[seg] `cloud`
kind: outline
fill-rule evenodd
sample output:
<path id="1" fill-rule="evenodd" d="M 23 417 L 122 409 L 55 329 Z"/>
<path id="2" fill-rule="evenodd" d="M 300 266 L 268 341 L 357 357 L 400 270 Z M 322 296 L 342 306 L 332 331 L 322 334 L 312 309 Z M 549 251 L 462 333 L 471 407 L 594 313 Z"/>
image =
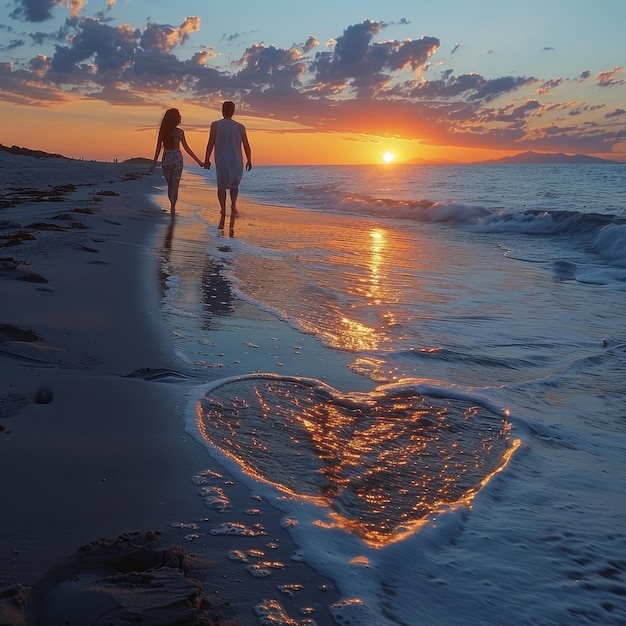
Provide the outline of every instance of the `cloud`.
<path id="1" fill-rule="evenodd" d="M 84 5 L 83 0 L 67 0 L 67 3 L 70 10 L 70 18 L 77 18 Z"/>
<path id="2" fill-rule="evenodd" d="M 59 6 L 68 6 L 70 13 L 70 17 L 77 18 L 85 3 L 81 0 L 15 0 L 16 7 L 10 15 L 13 19 L 22 19 L 29 22 L 42 22 L 51 18 L 53 10 Z"/>
<path id="3" fill-rule="evenodd" d="M 125 106 L 139 105 L 144 103 L 144 99 L 138 96 L 128 89 L 120 89 L 115 85 L 107 85 L 97 94 L 85 96 L 89 99 L 105 100 L 107 102 L 114 105 Z"/>
<path id="4" fill-rule="evenodd" d="M 560 78 L 552 79 L 545 81 L 537 90 L 537 94 L 542 95 L 547 94 L 555 88 L 563 84 L 564 79 Z"/>
<path id="5" fill-rule="evenodd" d="M 39 31 L 33 32 L 28 35 L 35 46 L 43 46 L 49 42 L 62 45 L 66 42 L 68 37 L 74 32 L 72 27 L 67 24 L 65 24 L 55 32 L 43 32 Z"/>
<path id="6" fill-rule="evenodd" d="M 52 10 L 57 6 L 61 4 L 61 0 L 16 0 L 16 8 L 9 16 L 14 19 L 22 19 L 31 22 L 42 22 L 52 18 Z"/>
<path id="7" fill-rule="evenodd" d="M 605 114 L 605 118 L 608 119 L 626 116 L 626 110 L 621 108 L 616 108 L 616 109 L 612 111 Z"/>
<path id="8" fill-rule="evenodd" d="M 264 89 L 271 89 L 276 92 L 292 91 L 298 86 L 300 77 L 304 74 L 306 66 L 301 52 L 298 48 L 282 49 L 262 44 L 256 44 L 246 49 L 238 63 L 241 68 L 232 78 L 237 85 L 256 85 Z"/>
<path id="9" fill-rule="evenodd" d="M 43 77 L 50 68 L 50 60 L 44 55 L 39 54 L 30 61 L 29 67 L 32 74 L 41 77 Z"/>
<path id="10" fill-rule="evenodd" d="M 191 63 L 201 66 L 206 66 L 210 60 L 219 56 L 214 49 L 206 48 L 198 52 L 194 53 L 191 59 Z"/>
<path id="11" fill-rule="evenodd" d="M 586 113 L 592 112 L 599 109 L 605 108 L 606 105 L 602 104 L 590 105 L 579 103 L 567 103 L 567 106 L 562 106 L 562 109 L 569 108 L 568 115 L 571 116 L 582 115 Z M 554 104 L 552 108 L 556 108 Z"/>
<path id="12" fill-rule="evenodd" d="M 199 31 L 201 23 L 200 17 L 196 16 L 187 17 L 184 21 L 179 27 L 180 40 L 182 44 L 189 39 L 190 34 Z"/>
<path id="13" fill-rule="evenodd" d="M 181 25 L 177 28 L 169 25 L 160 25 L 149 22 L 141 38 L 141 45 L 144 50 L 150 50 L 158 52 L 171 52 L 176 46 L 187 41 L 191 33 L 196 32 L 200 30 L 200 17 L 187 17 Z"/>
<path id="14" fill-rule="evenodd" d="M 406 95 L 413 98 L 424 98 L 444 100 L 462 99 L 469 102 L 476 101 L 490 102 L 498 97 L 518 90 L 536 82 L 535 78 L 519 77 L 502 77 L 494 79 L 487 79 L 476 73 L 454 76 L 452 70 L 446 70 L 439 79 L 424 81 L 411 85 L 412 89 Z"/>
<path id="15" fill-rule="evenodd" d="M 625 79 L 617 79 L 616 77 L 617 75 L 625 72 L 624 68 L 621 65 L 611 70 L 601 72 L 597 75 L 596 80 L 597 84 L 602 87 L 612 87 L 618 85 L 622 85 L 626 83 Z"/>
<path id="16" fill-rule="evenodd" d="M 530 85 L 536 82 L 535 78 L 507 76 L 485 81 L 483 88 L 477 91 L 473 98 L 476 99 L 482 99 L 489 101 L 499 96 L 521 89 L 522 87 Z"/>
<path id="17" fill-rule="evenodd" d="M 69 45 L 56 47 L 56 51 L 51 60 L 50 71 L 54 73 L 70 74 L 76 77 L 85 72 L 84 62 L 88 62 L 93 65 L 93 78 L 97 82 L 99 74 L 113 70 L 119 70 L 131 62 L 136 53 L 139 42 L 139 31 L 127 25 L 116 27 L 109 26 L 92 19 L 85 19 L 80 21 L 80 27 Z"/>
<path id="18" fill-rule="evenodd" d="M 116 0 L 106 0 L 106 6 L 95 14 L 95 17 L 100 20 L 104 21 L 107 19 L 106 14 L 112 11 L 116 4 Z"/>
<path id="19" fill-rule="evenodd" d="M 107 85 L 113 80 L 127 81 L 129 77 L 125 74 L 128 69 L 131 75 L 146 72 L 162 77 L 168 72 L 179 70 L 180 62 L 171 55 L 173 49 L 186 41 L 191 34 L 200 28 L 200 18 L 189 17 L 178 27 L 148 23 L 143 32 L 126 24 L 113 27 L 91 18 L 80 19 L 73 36 L 67 38 L 67 45 L 57 45 L 54 54 L 50 60 L 50 81 L 65 84 L 73 80 L 78 86 L 87 83 Z"/>
<path id="20" fill-rule="evenodd" d="M 175 93 L 179 100 L 213 106 L 225 99 L 237 100 L 240 112 L 292 123 L 320 132 L 341 132 L 402 137 L 436 144 L 563 151 L 576 144 L 575 151 L 606 152 L 621 138 L 624 108 L 616 108 L 601 118 L 584 99 L 586 85 L 579 83 L 593 76 L 588 70 L 574 78 L 521 76 L 484 76 L 479 72 L 455 73 L 453 69 L 439 69 L 436 62 L 441 40 L 431 36 L 401 39 L 385 38 L 387 23 L 369 20 L 347 26 L 323 47 L 315 34 L 286 48 L 259 42 L 246 45 L 244 52 L 227 66 L 217 45 L 228 46 L 224 39 L 212 41 L 203 35 L 199 17 L 186 17 L 179 25 L 159 24 L 149 21 L 142 28 L 124 24 L 114 26 L 99 13 L 94 17 L 69 19 L 55 33 L 32 33 L 31 40 L 56 44 L 50 56 L 38 54 L 20 66 L 7 64 L 0 67 L 0 98 L 27 105 L 48 106 L 60 104 L 75 96 L 127 105 L 161 102 Z M 41 16 L 61 5 L 55 1 L 18 0 L 20 8 Z M 618 87 L 623 85 L 621 66 L 595 75 L 596 85 Z M 579 91 L 582 97 L 570 94 L 568 102 L 551 101 L 555 89 L 567 82 L 570 89 Z M 186 44 L 193 39 L 194 47 L 185 55 Z M 14 36 L 15 47 L 24 38 Z M 114 8 L 113 0 L 106 7 Z"/>
<path id="21" fill-rule="evenodd" d="M 319 46 L 320 44 L 319 40 L 315 37 L 310 35 L 302 47 L 304 53 L 305 52 L 306 53 L 310 51 L 314 48 Z"/>
<path id="22" fill-rule="evenodd" d="M 20 105 L 37 106 L 44 107 L 68 102 L 70 98 L 66 93 L 54 86 L 36 80 L 38 68 L 36 66 L 30 71 L 15 69 L 11 63 L 0 63 L 0 95 L 3 100 Z"/>
<path id="23" fill-rule="evenodd" d="M 458 84 L 462 84 L 465 88 L 464 93 L 467 93 L 470 100 L 480 100 L 488 102 L 502 95 L 510 93 L 537 82 L 535 78 L 506 76 L 493 79 L 486 79 L 479 75 L 465 75 L 454 81 Z M 465 79 L 461 83 L 461 79 Z"/>
<path id="24" fill-rule="evenodd" d="M 317 91 L 321 93 L 332 94 L 347 88 L 353 89 L 359 97 L 369 97 L 388 84 L 392 78 L 390 73 L 407 69 L 417 74 L 426 67 L 428 60 L 440 45 L 439 39 L 426 37 L 416 40 L 373 42 L 374 37 L 380 33 L 384 27 L 384 23 L 367 20 L 359 24 L 352 25 L 346 28 L 341 36 L 337 37 L 332 50 L 317 53 L 309 68 L 315 73 Z"/>
<path id="25" fill-rule="evenodd" d="M 535 112 L 541 109 L 541 104 L 536 100 L 528 100 L 528 101 L 518 106 L 512 106 L 501 108 L 493 118 L 498 121 L 517 122 L 521 120 L 525 120 L 528 114 Z"/>
<path id="26" fill-rule="evenodd" d="M 18 39 L 15 39 L 11 41 L 8 42 L 4 47 L 4 49 L 9 50 L 13 50 L 19 48 L 20 48 L 25 45 L 26 41 L 22 38 Z"/>

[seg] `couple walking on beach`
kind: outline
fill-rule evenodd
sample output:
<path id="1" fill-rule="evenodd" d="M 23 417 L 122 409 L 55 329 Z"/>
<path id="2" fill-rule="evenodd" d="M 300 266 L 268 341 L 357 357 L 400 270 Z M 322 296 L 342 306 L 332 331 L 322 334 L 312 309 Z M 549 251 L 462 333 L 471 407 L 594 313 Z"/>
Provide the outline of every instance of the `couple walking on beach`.
<path id="1" fill-rule="evenodd" d="M 225 101 L 222 106 L 222 119 L 212 122 L 205 154 L 205 160 L 201 162 L 187 143 L 183 129 L 179 128 L 182 118 L 177 108 L 168 109 L 164 114 L 159 130 L 154 158 L 150 170 L 154 171 L 161 151 L 163 148 L 162 168 L 168 187 L 168 196 L 171 207 L 171 213 L 174 214 L 183 167 L 183 158 L 180 150 L 181 146 L 202 168 L 210 169 L 212 152 L 215 156 L 215 165 L 217 180 L 217 194 L 221 214 L 219 228 L 223 228 L 226 212 L 227 191 L 230 190 L 231 212 L 231 228 L 237 215 L 236 205 L 239 187 L 244 168 L 242 152 L 242 147 L 247 159 L 245 167 L 247 172 L 252 168 L 251 157 L 251 150 L 244 124 L 232 120 L 236 105 L 231 101 Z"/>

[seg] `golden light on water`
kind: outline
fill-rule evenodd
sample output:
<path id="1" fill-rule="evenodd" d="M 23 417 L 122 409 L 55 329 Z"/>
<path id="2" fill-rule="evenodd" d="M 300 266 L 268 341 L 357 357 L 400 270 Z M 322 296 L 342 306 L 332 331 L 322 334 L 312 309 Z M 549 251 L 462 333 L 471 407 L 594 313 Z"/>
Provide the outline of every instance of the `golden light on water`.
<path id="1" fill-rule="evenodd" d="M 479 485 L 469 491 L 455 501 L 449 502 L 445 500 L 445 493 L 441 492 L 442 500 L 438 503 L 434 503 L 431 509 L 431 514 L 407 521 L 407 523 L 397 526 L 392 532 L 373 527 L 362 520 L 347 518 L 335 512 L 330 513 L 338 526 L 348 531 L 359 535 L 370 547 L 378 548 L 391 543 L 395 543 L 411 536 L 427 525 L 435 522 L 437 515 L 463 507 L 471 509 L 473 501 L 481 489 L 487 485 L 492 478 L 506 467 L 514 453 L 521 444 L 521 439 L 514 439 L 504 454 L 499 465 L 480 481 Z M 452 491 L 453 486 L 451 477 L 445 481 Z"/>
<path id="2" fill-rule="evenodd" d="M 360 249 L 360 256 L 364 259 L 362 271 L 354 281 L 352 288 L 355 293 L 374 304 L 379 305 L 389 298 L 387 291 L 388 287 L 386 283 L 387 243 L 386 235 L 383 229 L 376 228 L 369 230 L 369 238 L 363 238 L 359 243 Z M 384 339 L 384 329 L 366 324 L 337 309 L 337 315 L 327 317 L 335 323 L 325 328 L 325 333 L 331 344 L 356 353 L 377 350 Z"/>
<path id="3" fill-rule="evenodd" d="M 204 438 L 238 463 L 244 471 L 289 495 L 317 502 L 325 512 L 316 524 L 325 527 L 336 526 L 358 535 L 370 546 L 377 547 L 401 540 L 434 521 L 440 512 L 470 506 L 482 487 L 506 466 L 520 442 L 509 438 L 510 424 L 505 414 L 496 415 L 468 400 L 428 397 L 404 391 L 394 393 L 383 387 L 370 393 L 344 396 L 319 383 L 267 374 L 238 380 L 213 390 L 210 397 L 199 404 L 198 425 Z"/>
<path id="4" fill-rule="evenodd" d="M 375 350 L 378 344 L 376 330 L 367 326 L 356 320 L 355 321 L 345 316 L 341 318 L 338 333 L 345 348 L 351 351 L 371 350 Z"/>
<path id="5" fill-rule="evenodd" d="M 367 297 L 373 299 L 376 304 L 380 304 L 381 278 L 381 267 L 384 261 L 385 239 L 383 230 L 378 229 L 374 229 L 370 231 L 371 247 L 371 252 L 369 268 L 370 274 L 370 278 L 369 289 L 367 293 Z"/>

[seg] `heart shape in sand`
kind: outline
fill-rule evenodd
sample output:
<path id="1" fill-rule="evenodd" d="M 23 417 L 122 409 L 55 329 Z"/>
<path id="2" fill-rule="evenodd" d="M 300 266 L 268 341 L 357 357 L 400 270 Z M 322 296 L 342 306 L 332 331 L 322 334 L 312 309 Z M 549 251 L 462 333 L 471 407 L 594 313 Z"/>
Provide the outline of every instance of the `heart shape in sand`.
<path id="1" fill-rule="evenodd" d="M 431 514 L 443 507 L 469 503 L 492 474 L 504 466 L 514 446 L 509 437 L 510 426 L 507 420 L 470 400 L 425 396 L 409 385 L 380 387 L 368 394 L 342 394 L 318 381 L 269 375 L 252 375 L 219 382 L 208 391 L 198 405 L 198 427 L 207 441 L 238 461 L 246 472 L 270 482 L 283 491 L 318 500 L 332 509 L 335 520 L 370 543 L 379 545 L 397 539 L 414 530 Z"/>

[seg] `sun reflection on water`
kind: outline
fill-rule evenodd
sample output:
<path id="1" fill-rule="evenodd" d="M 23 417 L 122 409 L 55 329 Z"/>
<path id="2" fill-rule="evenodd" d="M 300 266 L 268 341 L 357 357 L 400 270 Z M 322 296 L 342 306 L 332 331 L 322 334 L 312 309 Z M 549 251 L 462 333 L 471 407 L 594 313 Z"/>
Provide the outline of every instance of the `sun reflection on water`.
<path id="1" fill-rule="evenodd" d="M 384 258 L 385 241 L 384 232 L 380 229 L 373 229 L 370 231 L 371 245 L 371 255 L 369 268 L 370 274 L 370 282 L 367 297 L 373 299 L 375 304 L 381 304 L 381 298 L 380 288 L 381 278 L 381 268 Z"/>

